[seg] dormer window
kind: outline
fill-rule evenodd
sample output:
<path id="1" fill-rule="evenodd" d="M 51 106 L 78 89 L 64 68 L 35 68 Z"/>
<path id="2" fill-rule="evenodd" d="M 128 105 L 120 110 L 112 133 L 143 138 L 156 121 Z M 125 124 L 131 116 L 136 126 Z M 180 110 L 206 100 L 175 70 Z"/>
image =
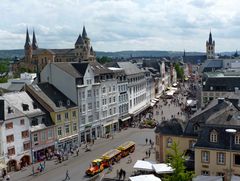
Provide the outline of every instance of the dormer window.
<path id="1" fill-rule="evenodd" d="M 196 132 L 199 130 L 199 126 L 200 125 L 197 124 L 193 125 L 193 129 L 195 133 Z"/>
<path id="2" fill-rule="evenodd" d="M 172 145 L 173 141 L 171 137 L 170 136 L 167 140 L 167 146 L 169 149 Z"/>
<path id="3" fill-rule="evenodd" d="M 210 136 L 210 142 L 216 143 L 217 141 L 218 143 L 218 134 L 216 130 L 212 130 L 214 131 L 211 131 Z"/>
<path id="4" fill-rule="evenodd" d="M 234 138 L 234 143 L 239 145 L 240 143 L 240 133 L 237 133 Z"/>

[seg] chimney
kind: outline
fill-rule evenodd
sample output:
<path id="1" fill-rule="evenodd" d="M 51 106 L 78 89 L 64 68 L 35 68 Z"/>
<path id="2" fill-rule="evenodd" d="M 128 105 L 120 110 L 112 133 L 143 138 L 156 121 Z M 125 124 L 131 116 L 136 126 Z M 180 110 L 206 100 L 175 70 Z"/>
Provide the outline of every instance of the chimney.
<path id="1" fill-rule="evenodd" d="M 0 101 L 0 121 L 5 119 L 5 112 L 4 105 L 4 101 L 2 98 Z"/>

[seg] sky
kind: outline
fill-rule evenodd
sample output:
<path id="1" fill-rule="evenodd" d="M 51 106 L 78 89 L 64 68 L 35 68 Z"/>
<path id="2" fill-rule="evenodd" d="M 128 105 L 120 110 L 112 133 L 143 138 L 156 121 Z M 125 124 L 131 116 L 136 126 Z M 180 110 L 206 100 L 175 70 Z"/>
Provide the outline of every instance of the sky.
<path id="1" fill-rule="evenodd" d="M 94 50 L 99 51 L 145 50 L 152 50 L 187 51 L 193 51 L 204 52 L 206 41 L 211 31 L 216 44 L 216 52 L 240 50 L 240 13 L 239 9 L 240 5 L 240 0 L 43 0 L 0 0 L 0 49 L 22 49 L 24 45 L 27 26 L 32 40 L 32 32 L 34 27 L 38 44 L 40 48 L 73 48 L 78 36 L 82 29 L 84 24 Z"/>

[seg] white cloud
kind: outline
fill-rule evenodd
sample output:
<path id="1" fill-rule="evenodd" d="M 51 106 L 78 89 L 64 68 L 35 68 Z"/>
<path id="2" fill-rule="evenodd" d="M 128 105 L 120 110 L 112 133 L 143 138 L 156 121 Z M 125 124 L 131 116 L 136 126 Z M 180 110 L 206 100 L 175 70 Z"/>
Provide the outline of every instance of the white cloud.
<path id="1" fill-rule="evenodd" d="M 209 30 L 211 29 L 217 44 L 217 51 L 233 50 L 238 49 L 240 23 L 238 10 L 240 5 L 240 1 L 236 0 L 181 0 L 96 0 L 44 0 L 33 0 L 2 0 L 0 6 L 1 10 L 0 33 L 0 49 L 8 49 L 23 48 L 25 37 L 26 26 L 31 31 L 34 26 L 39 46 L 49 48 L 60 48 L 73 47 L 78 35 L 82 30 L 82 26 L 86 25 L 87 31 L 95 50 L 113 51 L 126 50 L 181 50 L 185 49 L 189 51 L 205 51 L 205 42 L 208 37 Z"/>

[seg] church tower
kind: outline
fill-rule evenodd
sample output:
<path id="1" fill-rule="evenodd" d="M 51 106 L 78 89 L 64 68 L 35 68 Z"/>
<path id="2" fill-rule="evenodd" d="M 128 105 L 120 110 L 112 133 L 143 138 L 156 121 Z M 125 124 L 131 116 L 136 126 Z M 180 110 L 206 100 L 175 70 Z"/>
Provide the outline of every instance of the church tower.
<path id="1" fill-rule="evenodd" d="M 214 59 L 215 57 L 215 41 L 212 40 L 212 35 L 210 30 L 209 36 L 209 40 L 207 41 L 206 42 L 206 51 L 207 59 Z"/>
<path id="2" fill-rule="evenodd" d="M 27 27 L 26 35 L 26 39 L 24 47 L 25 53 L 25 61 L 27 62 L 31 62 L 32 56 L 32 47 L 31 42 L 29 36 L 28 29 Z"/>
<path id="3" fill-rule="evenodd" d="M 38 45 L 36 40 L 35 31 L 33 29 L 33 34 L 32 47 L 33 51 L 34 50 L 38 49 Z"/>

